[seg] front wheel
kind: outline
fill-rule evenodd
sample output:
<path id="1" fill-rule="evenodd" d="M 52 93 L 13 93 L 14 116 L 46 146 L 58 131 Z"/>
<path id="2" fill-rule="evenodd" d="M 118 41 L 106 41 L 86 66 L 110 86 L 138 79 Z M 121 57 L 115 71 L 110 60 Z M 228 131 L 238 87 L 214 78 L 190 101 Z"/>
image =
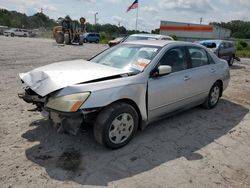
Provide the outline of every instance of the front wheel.
<path id="1" fill-rule="evenodd" d="M 124 146 L 132 139 L 136 132 L 138 127 L 138 115 L 135 109 L 130 105 L 126 103 L 120 102 L 111 105 L 107 107 L 103 110 L 101 111 L 96 120 L 94 127 L 94 135 L 97 142 L 106 146 L 107 147 L 112 149 L 116 149 L 120 148 Z"/>
<path id="2" fill-rule="evenodd" d="M 222 92 L 222 88 L 219 82 L 216 82 L 212 87 L 210 91 L 208 96 L 207 96 L 206 100 L 203 105 L 205 108 L 210 109 L 214 108 L 218 103 Z"/>
<path id="3" fill-rule="evenodd" d="M 55 39 L 58 45 L 59 44 L 63 44 L 64 42 L 64 34 L 61 32 L 57 32 L 55 35 Z"/>

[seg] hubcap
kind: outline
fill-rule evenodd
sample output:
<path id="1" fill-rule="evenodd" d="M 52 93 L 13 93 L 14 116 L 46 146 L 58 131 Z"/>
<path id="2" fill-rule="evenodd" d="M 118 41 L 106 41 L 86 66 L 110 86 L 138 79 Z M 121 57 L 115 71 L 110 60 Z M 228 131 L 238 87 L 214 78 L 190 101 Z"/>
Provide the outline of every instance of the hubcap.
<path id="1" fill-rule="evenodd" d="M 131 115 L 127 113 L 123 113 L 118 116 L 113 120 L 109 129 L 109 138 L 111 142 L 115 144 L 119 144 L 122 143 L 128 139 L 132 132 L 134 127 L 134 121 Z"/>
<path id="2" fill-rule="evenodd" d="M 218 101 L 220 93 L 220 90 L 218 86 L 215 86 L 212 91 L 211 93 L 211 97 L 210 101 L 212 106 L 216 104 Z"/>

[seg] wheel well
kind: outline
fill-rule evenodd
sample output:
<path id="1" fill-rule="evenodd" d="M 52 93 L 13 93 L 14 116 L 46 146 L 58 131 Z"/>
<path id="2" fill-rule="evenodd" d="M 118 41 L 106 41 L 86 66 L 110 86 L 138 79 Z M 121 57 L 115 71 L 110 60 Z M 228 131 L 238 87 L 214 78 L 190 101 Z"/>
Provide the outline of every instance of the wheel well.
<path id="1" fill-rule="evenodd" d="M 140 111 L 137 105 L 133 100 L 125 98 L 126 99 L 122 99 L 115 101 L 112 103 L 111 104 L 118 102 L 123 102 L 128 104 L 132 106 L 133 108 L 134 106 L 134 108 L 137 112 L 139 120 L 139 124 L 138 128 L 141 126 L 142 118 Z"/>
<path id="2" fill-rule="evenodd" d="M 223 90 L 223 84 L 222 80 L 217 80 L 216 83 L 219 83 L 221 91 L 220 92 L 220 98 L 222 96 Z"/>

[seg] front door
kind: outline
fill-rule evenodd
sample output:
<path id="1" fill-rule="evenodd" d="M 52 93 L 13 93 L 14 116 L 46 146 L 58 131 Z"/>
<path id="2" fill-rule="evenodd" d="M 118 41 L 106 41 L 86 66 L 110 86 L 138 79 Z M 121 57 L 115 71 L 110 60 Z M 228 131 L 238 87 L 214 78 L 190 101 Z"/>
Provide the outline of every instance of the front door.
<path id="1" fill-rule="evenodd" d="M 168 65 L 172 67 L 172 73 L 163 76 L 155 77 L 150 78 L 148 82 L 148 113 L 149 121 L 156 117 L 164 114 L 178 109 L 185 105 L 189 96 L 188 83 L 191 77 L 189 74 L 189 67 L 186 54 L 184 47 L 176 47 L 167 51 L 163 56 L 160 61 L 158 66 L 163 65 Z"/>

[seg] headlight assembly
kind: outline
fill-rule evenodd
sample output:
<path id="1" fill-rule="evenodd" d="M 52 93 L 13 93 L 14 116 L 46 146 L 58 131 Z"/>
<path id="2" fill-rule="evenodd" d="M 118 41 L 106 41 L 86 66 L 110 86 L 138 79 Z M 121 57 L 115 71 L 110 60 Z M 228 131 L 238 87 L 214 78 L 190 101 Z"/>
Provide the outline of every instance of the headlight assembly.
<path id="1" fill-rule="evenodd" d="M 58 97 L 49 99 L 48 104 L 47 102 L 46 107 L 63 112 L 76 112 L 85 101 L 86 101 L 90 94 L 90 92 L 83 92 L 85 93 L 80 93 Z"/>

